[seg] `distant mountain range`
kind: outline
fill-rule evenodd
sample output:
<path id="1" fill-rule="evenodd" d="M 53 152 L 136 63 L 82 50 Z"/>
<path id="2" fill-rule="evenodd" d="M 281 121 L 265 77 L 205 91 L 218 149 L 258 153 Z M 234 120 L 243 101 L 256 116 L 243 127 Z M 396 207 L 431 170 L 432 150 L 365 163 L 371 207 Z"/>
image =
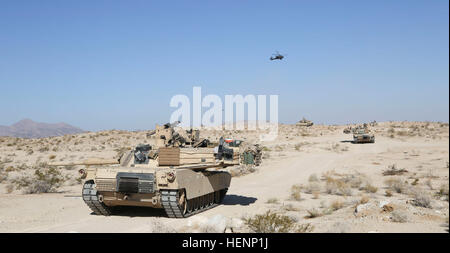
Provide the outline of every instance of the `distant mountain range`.
<path id="1" fill-rule="evenodd" d="M 6 136 L 26 138 L 40 138 L 54 136 L 59 136 L 67 134 L 75 134 L 85 132 L 81 129 L 65 123 L 57 123 L 53 124 L 45 123 L 35 122 L 29 119 L 24 119 L 10 126 L 0 126 L 0 136 Z"/>

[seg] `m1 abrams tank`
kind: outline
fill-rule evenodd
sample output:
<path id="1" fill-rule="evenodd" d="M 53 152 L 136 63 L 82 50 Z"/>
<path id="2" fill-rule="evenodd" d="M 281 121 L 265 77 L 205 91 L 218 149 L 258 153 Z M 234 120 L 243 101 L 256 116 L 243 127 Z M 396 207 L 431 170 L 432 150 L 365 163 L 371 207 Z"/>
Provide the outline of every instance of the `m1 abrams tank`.
<path id="1" fill-rule="evenodd" d="M 309 120 L 306 120 L 305 118 L 301 118 L 303 119 L 299 121 L 295 124 L 299 126 L 304 126 L 308 127 L 313 125 L 313 122 Z"/>
<path id="2" fill-rule="evenodd" d="M 352 129 L 353 135 L 353 143 L 373 143 L 375 142 L 375 138 L 374 133 L 373 135 L 369 129 L 368 130 L 367 124 L 362 125 L 364 126 L 360 126 Z"/>
<path id="3" fill-rule="evenodd" d="M 157 127 L 156 132 L 149 134 L 156 139 L 157 145 L 139 145 L 129 152 L 124 154 L 118 160 L 93 160 L 77 164 L 87 165 L 85 169 L 80 170 L 81 176 L 85 181 L 82 191 L 83 200 L 96 215 L 111 215 L 117 206 L 138 206 L 158 208 L 163 208 L 169 218 L 180 218 L 187 217 L 211 208 L 221 203 L 230 185 L 231 174 L 220 169 L 239 164 L 239 154 L 236 149 L 226 145 L 222 138 L 216 147 L 201 147 L 198 140 L 187 137 L 173 129 L 173 125 Z M 57 166 L 63 164 L 52 164 Z"/>

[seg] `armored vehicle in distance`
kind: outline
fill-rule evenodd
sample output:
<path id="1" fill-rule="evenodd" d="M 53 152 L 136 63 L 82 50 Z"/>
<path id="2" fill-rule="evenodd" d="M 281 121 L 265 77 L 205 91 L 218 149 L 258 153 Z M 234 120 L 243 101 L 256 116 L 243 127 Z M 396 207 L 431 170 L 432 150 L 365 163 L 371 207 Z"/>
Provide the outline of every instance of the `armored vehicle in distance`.
<path id="1" fill-rule="evenodd" d="M 298 126 L 304 126 L 308 127 L 313 125 L 313 122 L 309 120 L 304 119 L 306 118 L 301 118 L 303 119 L 299 121 L 295 124 Z"/>
<path id="2" fill-rule="evenodd" d="M 367 127 L 367 124 L 364 124 L 363 128 L 362 126 L 352 129 L 353 135 L 353 143 L 374 143 L 375 141 L 375 137 Z"/>

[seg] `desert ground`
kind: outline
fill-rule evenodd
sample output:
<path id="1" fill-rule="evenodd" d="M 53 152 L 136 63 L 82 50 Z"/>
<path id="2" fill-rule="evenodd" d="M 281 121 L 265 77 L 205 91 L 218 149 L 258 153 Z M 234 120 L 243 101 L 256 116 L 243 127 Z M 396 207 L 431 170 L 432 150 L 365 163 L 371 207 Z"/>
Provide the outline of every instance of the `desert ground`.
<path id="1" fill-rule="evenodd" d="M 233 176 L 230 187 L 222 205 L 185 219 L 169 219 L 161 209 L 127 207 L 120 210 L 115 214 L 107 217 L 94 215 L 81 199 L 82 182 L 77 172 L 82 166 L 59 167 L 50 171 L 47 164 L 53 162 L 75 162 L 91 157 L 112 158 L 138 144 L 148 142 L 147 131 L 133 132 L 114 130 L 36 139 L 0 137 L 0 232 L 213 232 L 303 232 L 322 233 L 414 232 L 437 233 L 448 232 L 449 202 L 449 123 L 427 122 L 381 122 L 371 127 L 376 139 L 375 143 L 359 144 L 351 143 L 352 135 L 342 133 L 346 125 L 337 126 L 315 125 L 309 127 L 280 124 L 278 137 L 273 142 L 260 143 L 264 150 L 262 166 L 250 169 L 238 167 L 227 168 Z M 201 132 L 202 136 L 216 141 L 221 135 L 258 143 L 258 133 L 250 131 L 220 131 L 206 130 Z M 276 221 L 271 225 L 266 225 L 269 220 Z"/>

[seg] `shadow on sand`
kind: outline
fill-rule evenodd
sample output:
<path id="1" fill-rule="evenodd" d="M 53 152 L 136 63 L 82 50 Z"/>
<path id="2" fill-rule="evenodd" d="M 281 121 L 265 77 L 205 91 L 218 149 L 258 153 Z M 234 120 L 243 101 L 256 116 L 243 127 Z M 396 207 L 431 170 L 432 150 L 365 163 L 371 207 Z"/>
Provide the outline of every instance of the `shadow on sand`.
<path id="1" fill-rule="evenodd" d="M 230 194 L 232 195 L 226 195 L 222 203 L 224 205 L 249 205 L 253 203 L 258 199 L 253 197 L 249 197 L 237 195 Z"/>
<path id="2" fill-rule="evenodd" d="M 143 207 L 125 206 L 119 206 L 113 208 L 113 212 L 110 216 L 115 216 L 138 217 L 167 217 L 166 213 L 165 213 L 164 209 L 160 208 Z M 236 195 L 230 194 L 232 195 L 226 195 L 221 205 L 242 205 L 246 206 L 251 204 L 255 202 L 258 198 Z M 95 215 L 92 211 L 91 215 Z"/>
<path id="3" fill-rule="evenodd" d="M 147 207 L 124 206 L 117 206 L 119 207 L 114 207 L 111 216 L 124 216 L 132 218 L 133 217 L 167 217 L 166 213 L 165 213 L 164 209 L 155 208 Z M 91 215 L 95 215 L 92 211 Z"/>

